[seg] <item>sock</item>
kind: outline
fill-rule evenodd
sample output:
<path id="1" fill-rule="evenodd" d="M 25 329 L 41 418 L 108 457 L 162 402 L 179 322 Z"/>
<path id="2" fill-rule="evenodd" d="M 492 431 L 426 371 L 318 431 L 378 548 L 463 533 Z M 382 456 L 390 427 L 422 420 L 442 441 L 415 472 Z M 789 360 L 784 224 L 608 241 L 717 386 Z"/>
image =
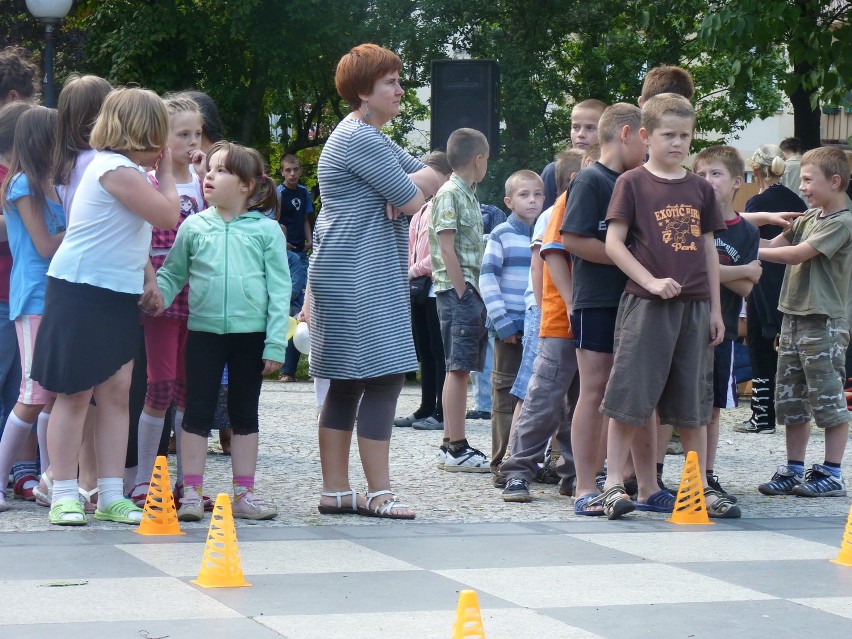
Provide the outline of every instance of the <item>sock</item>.
<path id="1" fill-rule="evenodd" d="M 34 461 L 19 461 L 14 464 L 12 470 L 14 482 L 16 483 L 23 478 L 28 476 L 33 477 L 37 477 L 37 463 Z M 36 479 L 29 483 L 29 485 L 25 484 L 24 487 L 32 488 L 38 483 Z"/>
<path id="2" fill-rule="evenodd" d="M 842 477 L 841 468 L 841 464 L 837 463 L 832 463 L 825 461 L 823 465 L 826 469 L 833 477 L 838 478 Z"/>
<path id="3" fill-rule="evenodd" d="M 233 476 L 233 485 L 235 501 L 243 497 L 247 493 L 253 491 L 255 480 L 255 476 Z"/>
<path id="4" fill-rule="evenodd" d="M 124 498 L 123 489 L 123 478 L 119 477 L 111 478 L 97 478 L 98 496 L 98 509 L 105 512 L 112 504 Z"/>
<path id="5" fill-rule="evenodd" d="M 450 438 L 448 437 L 443 437 L 442 440 L 442 445 L 446 447 L 447 446 L 448 446 L 450 442 Z"/>
<path id="6" fill-rule="evenodd" d="M 203 475 L 195 475 L 185 474 L 183 480 L 184 478 L 184 491 L 188 490 L 190 487 L 195 488 L 200 492 L 203 487 Z"/>
<path id="7" fill-rule="evenodd" d="M 182 425 L 184 417 L 184 411 L 178 409 L 175 413 L 173 426 L 176 442 L 176 483 L 183 483 L 184 481 L 181 454 L 181 441 Z"/>
<path id="8" fill-rule="evenodd" d="M 656 471 L 658 476 L 662 476 L 664 469 L 664 465 L 663 463 L 660 463 L 656 464 Z"/>
<path id="9" fill-rule="evenodd" d="M 40 463 L 40 471 L 43 472 L 49 467 L 49 461 L 47 439 L 47 431 L 50 414 L 45 412 L 41 412 L 38 417 L 37 424 L 37 433 Z"/>
<path id="10" fill-rule="evenodd" d="M 469 446 L 469 445 L 465 437 L 464 439 L 456 441 L 449 441 L 448 447 L 451 452 L 456 453 L 465 449 Z"/>
<path id="11" fill-rule="evenodd" d="M 76 479 L 70 480 L 54 480 L 53 484 L 52 499 L 51 506 L 62 500 L 66 499 L 79 500 L 79 492 L 78 483 Z"/>
<path id="12" fill-rule="evenodd" d="M 713 469 L 707 469 L 706 471 L 706 475 L 707 477 L 711 477 L 715 474 Z"/>
<path id="13" fill-rule="evenodd" d="M 138 465 L 135 484 L 139 484 L 149 482 L 153 472 L 154 464 L 163 430 L 164 417 L 151 416 L 143 411 L 139 415 L 137 440 L 138 444 L 137 455 Z"/>
<path id="14" fill-rule="evenodd" d="M 788 460 L 787 464 L 790 469 L 798 475 L 804 475 L 804 460 Z"/>
<path id="15" fill-rule="evenodd" d="M 14 463 L 17 459 L 18 452 L 20 448 L 29 436 L 32 429 L 32 425 L 25 422 L 16 416 L 14 411 L 10 411 L 0 442 L 0 481 L 2 481 L 2 487 L 5 487 L 7 479 Z"/>

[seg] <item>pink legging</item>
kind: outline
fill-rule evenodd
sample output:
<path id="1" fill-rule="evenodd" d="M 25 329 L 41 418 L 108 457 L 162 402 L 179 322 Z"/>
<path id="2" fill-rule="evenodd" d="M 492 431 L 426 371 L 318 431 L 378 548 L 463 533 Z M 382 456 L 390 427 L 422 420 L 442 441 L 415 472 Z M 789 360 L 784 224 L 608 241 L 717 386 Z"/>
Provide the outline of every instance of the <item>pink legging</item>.
<path id="1" fill-rule="evenodd" d="M 148 379 L 145 404 L 157 410 L 167 410 L 173 401 L 179 406 L 185 406 L 186 383 L 185 362 L 185 354 L 188 331 L 186 320 L 168 317 L 144 317 L 143 322 L 147 361 L 147 373 Z"/>

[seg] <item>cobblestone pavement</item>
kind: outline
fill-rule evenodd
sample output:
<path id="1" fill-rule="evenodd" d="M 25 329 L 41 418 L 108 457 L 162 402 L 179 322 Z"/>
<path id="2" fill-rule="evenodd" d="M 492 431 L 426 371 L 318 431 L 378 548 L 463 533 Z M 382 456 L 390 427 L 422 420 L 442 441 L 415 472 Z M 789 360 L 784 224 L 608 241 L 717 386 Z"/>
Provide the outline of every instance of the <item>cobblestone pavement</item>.
<path id="1" fill-rule="evenodd" d="M 579 519 L 571 512 L 571 499 L 559 496 L 554 485 L 532 484 L 533 503 L 509 504 L 502 502 L 499 491 L 492 487 L 489 474 L 446 473 L 435 468 L 434 461 L 441 434 L 436 432 L 395 428 L 391 447 L 391 478 L 399 497 L 417 510 L 417 523 L 453 523 L 563 521 Z M 316 410 L 312 383 L 264 382 L 261 400 L 261 440 L 258 470 L 258 489 L 278 503 L 280 514 L 276 520 L 257 524 L 238 522 L 238 526 L 251 526 L 388 525 L 378 520 L 360 517 L 320 516 L 316 509 L 321 483 L 316 430 Z M 849 498 L 812 499 L 791 497 L 764 497 L 755 490 L 758 483 L 768 480 L 777 465 L 785 462 L 783 428 L 772 435 L 748 435 L 733 432 L 732 427 L 748 416 L 747 402 L 739 408 L 722 412 L 722 424 L 716 470 L 724 487 L 738 497 L 744 518 L 843 517 L 849 512 Z M 0 514 L 0 532 L 58 530 L 48 524 L 47 510 L 30 503 L 12 501 L 10 511 Z M 230 489 L 230 459 L 220 454 L 215 435 L 211 442 L 205 478 L 205 493 L 212 495 Z M 490 451 L 490 423 L 478 421 L 468 423 L 468 437 L 473 445 Z M 401 416 L 410 414 L 418 405 L 419 387 L 406 385 L 396 412 Z M 678 485 L 684 457 L 668 456 L 664 478 L 669 487 Z M 350 474 L 353 488 L 364 493 L 366 486 L 357 456 L 357 446 L 353 446 Z M 823 441 L 821 433 L 814 429 L 806 463 L 822 462 Z M 636 513 L 629 516 L 633 520 L 665 519 L 664 514 Z M 114 529 L 120 525 L 90 520 L 87 529 Z M 196 524 L 183 524 L 187 529 L 208 527 L 208 518 Z M 844 468 L 852 468 L 852 451 L 847 447 Z M 174 457 L 169 459 L 174 472 Z"/>

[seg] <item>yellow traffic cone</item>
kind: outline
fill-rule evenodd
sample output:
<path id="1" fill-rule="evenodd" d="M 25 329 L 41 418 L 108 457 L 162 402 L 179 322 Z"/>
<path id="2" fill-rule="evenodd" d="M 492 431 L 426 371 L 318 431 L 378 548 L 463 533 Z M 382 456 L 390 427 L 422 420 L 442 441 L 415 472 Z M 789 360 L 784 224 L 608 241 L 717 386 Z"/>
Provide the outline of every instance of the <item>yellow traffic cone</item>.
<path id="1" fill-rule="evenodd" d="M 472 590 L 464 590 L 460 592 L 458 603 L 456 619 L 452 632 L 452 639 L 485 639 L 485 634 L 482 622 L 480 609 L 476 592 Z"/>
<path id="2" fill-rule="evenodd" d="M 852 507 L 851 505 L 845 530 L 841 543 L 841 548 L 837 559 L 831 561 L 840 565 L 852 567 Z"/>
<path id="3" fill-rule="evenodd" d="M 135 533 L 147 536 L 182 535 L 177 517 L 174 498 L 172 491 L 167 459 L 165 456 L 158 456 L 155 460 L 141 522 L 138 528 L 134 529 Z"/>
<path id="4" fill-rule="evenodd" d="M 689 451 L 685 463 L 672 517 L 667 520 L 673 523 L 684 525 L 691 525 L 695 524 L 712 525 L 707 512 L 700 469 L 696 451 Z"/>
<path id="5" fill-rule="evenodd" d="M 195 584 L 207 588 L 243 587 L 252 585 L 246 582 L 243 574 L 229 495 L 222 493 L 217 495 L 209 529 L 207 540 L 200 570 L 196 580 L 191 581 Z"/>

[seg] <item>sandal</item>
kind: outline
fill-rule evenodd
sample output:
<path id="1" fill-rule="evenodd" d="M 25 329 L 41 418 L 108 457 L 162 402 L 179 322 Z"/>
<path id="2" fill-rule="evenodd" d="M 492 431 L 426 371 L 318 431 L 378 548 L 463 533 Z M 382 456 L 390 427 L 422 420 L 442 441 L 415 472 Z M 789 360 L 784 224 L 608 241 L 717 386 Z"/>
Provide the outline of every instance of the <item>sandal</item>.
<path id="1" fill-rule="evenodd" d="M 123 498 L 112 503 L 106 510 L 96 509 L 94 515 L 95 519 L 103 521 L 110 521 L 118 523 L 137 524 L 141 523 L 142 510 L 135 505 L 131 499 Z M 138 518 L 130 516 L 138 512 Z"/>
<path id="2" fill-rule="evenodd" d="M 40 506 L 47 507 L 51 507 L 52 493 L 53 483 L 46 473 L 42 473 L 40 480 L 46 486 L 45 490 L 41 488 L 41 483 L 33 489 L 33 493 L 36 503 Z"/>
<path id="3" fill-rule="evenodd" d="M 637 510 L 662 513 L 672 513 L 675 505 L 675 497 L 670 494 L 667 490 L 660 490 L 649 497 L 646 502 L 636 501 L 635 506 Z"/>
<path id="4" fill-rule="evenodd" d="M 71 499 L 63 499 L 50 507 L 49 517 L 50 523 L 54 525 L 71 526 L 78 526 L 85 525 L 87 521 L 83 506 L 79 500 Z"/>
<path id="5" fill-rule="evenodd" d="M 708 495 L 716 496 L 716 500 L 711 504 L 706 505 L 709 518 L 741 518 L 741 509 L 727 496 L 711 488 L 704 489 L 705 502 Z"/>
<path id="6" fill-rule="evenodd" d="M 128 496 L 129 499 L 139 508 L 144 508 L 150 487 L 150 482 L 143 482 L 133 486 Z M 144 492 L 137 493 L 137 489 L 141 488 L 145 488 Z"/>
<path id="7" fill-rule="evenodd" d="M 322 492 L 321 497 L 332 497 L 336 498 L 336 506 L 331 506 L 322 504 L 318 505 L 318 510 L 320 514 L 328 515 L 335 514 L 359 514 L 359 510 L 357 504 L 357 493 L 351 489 L 347 491 L 331 492 Z M 351 506 L 343 506 L 343 498 L 351 495 Z"/>
<path id="8" fill-rule="evenodd" d="M 600 497 L 604 507 L 603 509 L 605 514 L 609 520 L 615 520 L 633 511 L 636 507 L 634 503 L 627 495 L 625 488 L 620 485 L 616 485 L 605 491 Z"/>
<path id="9" fill-rule="evenodd" d="M 574 514 L 584 516 L 600 516 L 604 515 L 604 511 L 602 505 L 601 495 L 596 493 L 590 493 L 576 498 L 574 502 Z"/>
<path id="10" fill-rule="evenodd" d="M 410 520 L 415 518 L 415 514 L 400 514 L 394 513 L 395 509 L 411 509 L 409 506 L 398 501 L 391 490 L 382 490 L 371 493 L 369 491 L 366 495 L 366 506 L 357 508 L 358 515 L 381 518 Z M 390 497 L 375 508 L 370 507 L 372 500 L 383 495 L 390 495 Z"/>
<path id="11" fill-rule="evenodd" d="M 80 500 L 83 505 L 85 514 L 93 514 L 97 507 L 98 486 L 89 491 L 79 488 L 78 489 L 80 496 Z"/>

